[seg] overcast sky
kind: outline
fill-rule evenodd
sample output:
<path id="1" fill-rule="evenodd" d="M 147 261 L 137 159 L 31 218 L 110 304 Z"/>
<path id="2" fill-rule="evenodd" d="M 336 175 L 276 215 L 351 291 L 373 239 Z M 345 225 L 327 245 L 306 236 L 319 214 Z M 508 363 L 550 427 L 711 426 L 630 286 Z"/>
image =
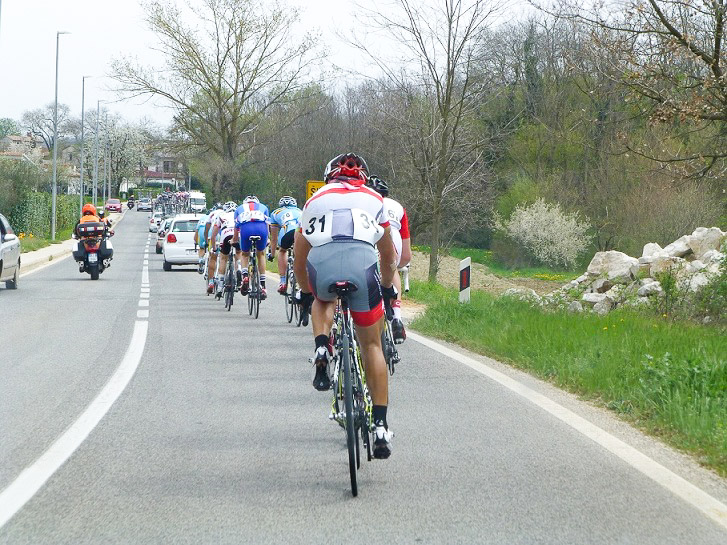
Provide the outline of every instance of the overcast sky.
<path id="1" fill-rule="evenodd" d="M 72 33 L 60 36 L 59 87 L 59 102 L 68 104 L 74 114 L 80 114 L 82 75 L 95 76 L 86 80 L 86 109 L 95 108 L 97 100 L 118 100 L 117 96 L 108 90 L 112 82 L 103 76 L 108 73 L 111 60 L 122 54 L 136 55 L 143 63 L 153 64 L 156 56 L 148 47 L 155 42 L 153 34 L 147 29 L 138 0 L 0 0 L 2 8 L 0 19 L 0 117 L 8 117 L 19 120 L 23 112 L 53 102 L 54 94 L 56 31 L 68 31 Z M 334 17 L 345 20 L 352 4 L 349 0 L 288 0 L 288 3 L 302 5 L 299 30 L 321 28 L 333 24 Z M 158 125 L 165 126 L 170 118 L 169 110 L 138 100 L 106 105 L 110 110 L 116 111 L 128 119 L 152 118 Z M 333 55 L 340 55 L 342 50 L 338 47 Z"/>

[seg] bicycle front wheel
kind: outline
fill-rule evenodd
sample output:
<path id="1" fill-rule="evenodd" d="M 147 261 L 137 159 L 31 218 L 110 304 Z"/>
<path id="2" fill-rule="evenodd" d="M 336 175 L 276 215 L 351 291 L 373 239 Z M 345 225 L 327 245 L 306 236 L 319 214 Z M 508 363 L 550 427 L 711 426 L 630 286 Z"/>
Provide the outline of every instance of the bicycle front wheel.
<path id="1" fill-rule="evenodd" d="M 357 441 L 354 423 L 353 392 L 351 366 L 352 366 L 350 340 L 348 334 L 344 334 L 343 341 L 344 390 L 343 391 L 345 414 L 345 427 L 352 495 L 357 497 Z"/>
<path id="2" fill-rule="evenodd" d="M 255 261 L 251 277 L 251 288 L 253 295 L 253 314 L 255 319 L 257 319 L 259 315 L 259 310 L 261 294 L 261 287 L 259 277 L 259 272 Z"/>
<path id="3" fill-rule="evenodd" d="M 295 316 L 295 304 L 294 299 L 295 293 L 289 276 L 285 297 L 286 313 L 287 322 L 290 323 L 292 322 Z"/>

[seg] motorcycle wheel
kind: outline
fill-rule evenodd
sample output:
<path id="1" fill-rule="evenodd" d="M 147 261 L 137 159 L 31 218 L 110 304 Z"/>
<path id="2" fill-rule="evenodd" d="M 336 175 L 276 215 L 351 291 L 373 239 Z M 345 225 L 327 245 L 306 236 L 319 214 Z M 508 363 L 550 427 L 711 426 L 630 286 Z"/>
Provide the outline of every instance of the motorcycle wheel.
<path id="1" fill-rule="evenodd" d="M 98 280 L 99 276 L 99 268 L 98 264 L 94 264 L 89 266 L 88 271 L 90 275 L 92 280 Z"/>

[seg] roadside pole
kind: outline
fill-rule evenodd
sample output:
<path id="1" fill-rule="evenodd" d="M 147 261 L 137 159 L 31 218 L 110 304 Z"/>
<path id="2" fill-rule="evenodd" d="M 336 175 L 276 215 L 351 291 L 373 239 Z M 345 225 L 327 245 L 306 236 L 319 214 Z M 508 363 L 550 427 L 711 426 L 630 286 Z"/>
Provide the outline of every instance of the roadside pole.
<path id="1" fill-rule="evenodd" d="M 470 301 L 471 266 L 471 258 L 468 257 L 460 261 L 459 272 L 459 303 L 469 303 Z"/>

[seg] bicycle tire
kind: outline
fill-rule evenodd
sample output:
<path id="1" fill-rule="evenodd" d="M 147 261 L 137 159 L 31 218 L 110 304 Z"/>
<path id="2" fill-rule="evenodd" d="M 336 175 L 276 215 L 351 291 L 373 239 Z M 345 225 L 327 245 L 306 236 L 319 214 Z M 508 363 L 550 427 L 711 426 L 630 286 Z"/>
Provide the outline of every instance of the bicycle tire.
<path id="1" fill-rule="evenodd" d="M 356 442 L 356 431 L 354 425 L 352 377 L 351 368 L 351 348 L 350 344 L 349 333 L 345 332 L 343 339 L 344 394 L 345 426 L 349 465 L 350 478 L 352 495 L 357 496 L 358 491 L 357 487 Z"/>
<path id="2" fill-rule="evenodd" d="M 250 316 L 254 315 L 253 314 L 254 308 L 254 286 L 253 282 L 255 266 L 256 265 L 255 260 L 254 253 L 253 256 L 250 260 L 249 286 L 248 297 L 248 311 Z"/>
<path id="3" fill-rule="evenodd" d="M 228 258 L 227 274 L 226 275 L 224 288 L 225 290 L 225 308 L 230 311 L 233 303 L 234 291 L 234 277 L 233 273 L 230 259 Z"/>
<path id="4" fill-rule="evenodd" d="M 253 268 L 251 278 L 251 293 L 253 293 L 253 314 L 255 319 L 257 319 L 259 315 L 259 310 L 261 293 L 261 289 L 259 277 L 259 272 L 257 264 L 256 253 L 253 257 Z"/>
<path id="5" fill-rule="evenodd" d="M 294 317 L 294 310 L 295 306 L 294 299 L 294 291 L 291 284 L 289 277 L 287 284 L 285 296 L 286 318 L 288 323 L 292 323 Z"/>

